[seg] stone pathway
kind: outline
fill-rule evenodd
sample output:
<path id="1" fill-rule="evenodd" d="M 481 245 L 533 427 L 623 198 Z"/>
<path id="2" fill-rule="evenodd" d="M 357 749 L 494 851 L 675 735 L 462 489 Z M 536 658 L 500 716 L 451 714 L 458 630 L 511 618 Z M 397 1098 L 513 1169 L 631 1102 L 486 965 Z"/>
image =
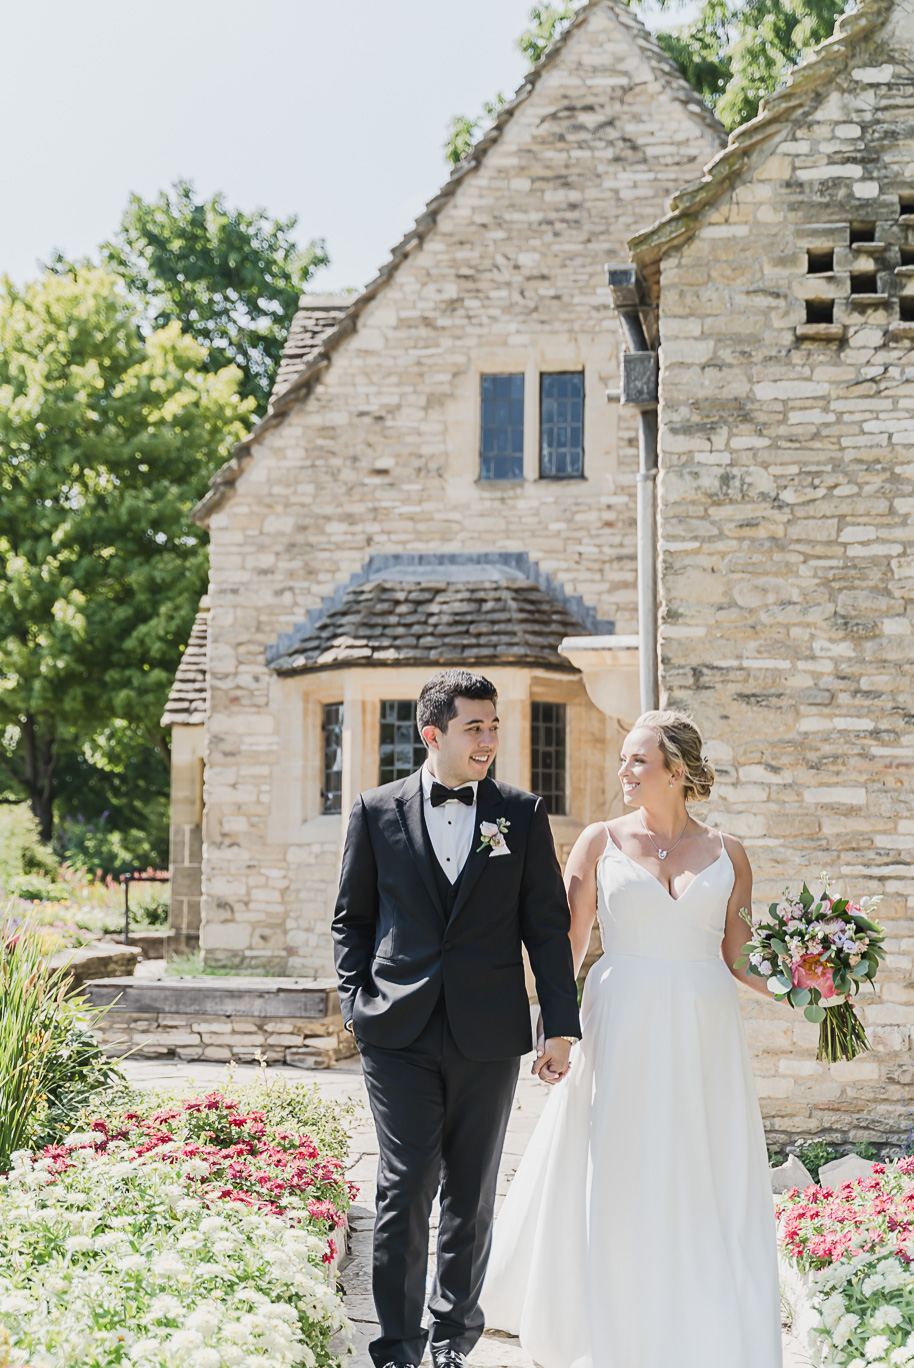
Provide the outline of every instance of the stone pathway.
<path id="1" fill-rule="evenodd" d="M 309 1072 L 286 1066 L 273 1066 L 268 1071 L 271 1076 L 281 1074 L 295 1080 L 317 1085 L 322 1095 L 335 1100 L 351 1100 L 358 1105 L 352 1137 L 349 1176 L 360 1187 L 360 1195 L 350 1214 L 350 1252 L 341 1265 L 340 1274 L 346 1309 L 355 1327 L 354 1357 L 349 1360 L 350 1368 L 372 1368 L 366 1345 L 378 1334 L 370 1285 L 370 1266 L 376 1171 L 378 1150 L 358 1061 L 348 1061 L 330 1070 Z M 499 1173 L 498 1202 L 499 1206 L 548 1096 L 548 1086 L 531 1078 L 524 1062 Z M 207 1087 L 223 1078 L 223 1066 L 204 1062 L 132 1059 L 128 1060 L 123 1069 L 132 1082 L 145 1086 L 173 1087 L 186 1080 Z M 514 1337 L 487 1331 L 471 1356 L 471 1368 L 536 1368 Z M 811 1368 L 812 1360 L 791 1334 L 784 1332 L 784 1368 Z M 235 1072 L 238 1078 L 258 1073 L 256 1066 L 238 1065 Z M 437 1203 L 432 1215 L 431 1243 L 433 1248 L 437 1224 Z M 433 1266 L 432 1252 L 428 1263 Z"/>

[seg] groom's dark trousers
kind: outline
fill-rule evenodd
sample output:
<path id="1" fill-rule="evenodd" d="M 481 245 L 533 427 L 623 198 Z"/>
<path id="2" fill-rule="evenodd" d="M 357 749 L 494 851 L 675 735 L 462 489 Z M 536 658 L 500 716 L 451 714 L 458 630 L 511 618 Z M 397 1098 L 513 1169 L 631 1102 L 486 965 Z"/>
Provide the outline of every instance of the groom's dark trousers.
<path id="1" fill-rule="evenodd" d="M 452 885 L 439 865 L 425 828 L 420 773 L 360 796 L 350 819 L 333 930 L 343 1018 L 354 1026 L 380 1146 L 372 1284 L 381 1334 L 369 1347 L 375 1365 L 420 1362 L 427 1341 L 469 1353 L 485 1326 L 478 1302 L 490 1247 L 497 1170 L 521 1058 L 532 1045 L 521 945 L 527 945 L 548 1036 L 580 1034 L 570 943 L 568 908 L 543 800 L 487 779 L 478 785 L 475 837 L 460 878 Z M 430 1329 L 422 1329 L 430 1209 L 439 1186 L 441 1195 L 436 1279 L 429 1303 Z M 508 854 L 496 856 L 480 845 L 479 822 L 506 819 Z"/>

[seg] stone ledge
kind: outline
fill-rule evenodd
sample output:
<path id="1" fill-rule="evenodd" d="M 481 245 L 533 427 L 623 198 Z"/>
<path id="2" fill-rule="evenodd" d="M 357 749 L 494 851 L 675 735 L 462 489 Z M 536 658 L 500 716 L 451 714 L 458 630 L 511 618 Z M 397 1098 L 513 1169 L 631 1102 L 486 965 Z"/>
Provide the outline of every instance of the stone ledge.
<path id="1" fill-rule="evenodd" d="M 159 1015 L 228 1016 L 318 1020 L 340 1016 L 335 980 L 328 979 L 182 976 L 175 976 L 167 979 L 104 978 L 96 979 L 86 991 L 94 1007 L 108 1006 L 116 1013 Z"/>
<path id="2" fill-rule="evenodd" d="M 799 340 L 832 341 L 839 341 L 843 339 L 845 331 L 844 325 L 833 323 L 803 323 L 796 326 L 796 335 Z"/>
<path id="3" fill-rule="evenodd" d="M 67 949 L 56 952 L 50 956 L 49 962 L 52 969 L 66 969 L 71 981 L 70 992 L 86 990 L 86 996 L 93 1001 L 87 985 L 91 982 L 110 981 L 133 983 L 133 978 L 124 976 L 132 974 L 143 953 L 139 947 L 106 941 L 97 941 L 74 950 Z M 113 974 L 120 976 L 114 980 L 109 977 Z"/>
<path id="4" fill-rule="evenodd" d="M 225 1061 L 283 1063 L 309 1069 L 323 1069 L 357 1053 L 352 1036 L 343 1028 L 335 980 L 236 978 L 202 981 L 200 976 L 175 977 L 170 980 L 111 978 L 94 981 L 87 993 L 92 1005 L 109 1009 L 94 1030 L 105 1053 L 114 1057 L 129 1052 L 140 1056 Z"/>

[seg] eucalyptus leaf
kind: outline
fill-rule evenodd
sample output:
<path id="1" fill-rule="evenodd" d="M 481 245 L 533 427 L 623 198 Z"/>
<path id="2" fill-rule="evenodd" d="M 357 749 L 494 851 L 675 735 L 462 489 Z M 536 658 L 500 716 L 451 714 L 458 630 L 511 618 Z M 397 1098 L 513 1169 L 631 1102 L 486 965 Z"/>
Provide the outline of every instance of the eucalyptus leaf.
<path id="1" fill-rule="evenodd" d="M 852 974 L 855 979 L 867 979 L 875 970 L 875 966 L 871 965 L 868 961 L 862 961 L 852 968 Z"/>
<path id="2" fill-rule="evenodd" d="M 777 996 L 783 996 L 789 989 L 790 985 L 779 975 L 768 977 L 767 984 L 768 990 L 773 994 Z"/>
<path id="3" fill-rule="evenodd" d="M 789 955 L 789 950 L 787 944 L 782 940 L 772 936 L 770 943 L 772 947 L 777 953 L 779 955 Z"/>
<path id="4" fill-rule="evenodd" d="M 826 1013 L 826 1009 L 819 1005 L 810 1005 L 805 1008 L 804 1013 L 805 1018 L 814 1023 L 819 1023 L 824 1020 Z"/>
<path id="5" fill-rule="evenodd" d="M 790 991 L 790 1001 L 796 1007 L 804 1007 L 810 1003 L 811 999 L 811 993 L 807 988 L 795 987 Z"/>

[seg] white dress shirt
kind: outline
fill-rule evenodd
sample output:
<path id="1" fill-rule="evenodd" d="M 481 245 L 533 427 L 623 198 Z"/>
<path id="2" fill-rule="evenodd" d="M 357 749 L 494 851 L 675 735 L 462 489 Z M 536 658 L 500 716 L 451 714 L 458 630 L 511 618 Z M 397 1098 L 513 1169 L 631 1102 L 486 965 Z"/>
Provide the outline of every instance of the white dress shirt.
<path id="1" fill-rule="evenodd" d="M 421 773 L 425 821 L 430 840 L 435 854 L 449 881 L 453 884 L 459 876 L 472 847 L 476 826 L 476 803 L 477 781 L 469 781 L 457 787 L 471 787 L 475 799 L 472 805 L 466 805 L 458 800 L 448 801 L 436 807 L 432 806 L 430 799 L 432 784 L 436 782 L 427 765 L 423 765 Z"/>

